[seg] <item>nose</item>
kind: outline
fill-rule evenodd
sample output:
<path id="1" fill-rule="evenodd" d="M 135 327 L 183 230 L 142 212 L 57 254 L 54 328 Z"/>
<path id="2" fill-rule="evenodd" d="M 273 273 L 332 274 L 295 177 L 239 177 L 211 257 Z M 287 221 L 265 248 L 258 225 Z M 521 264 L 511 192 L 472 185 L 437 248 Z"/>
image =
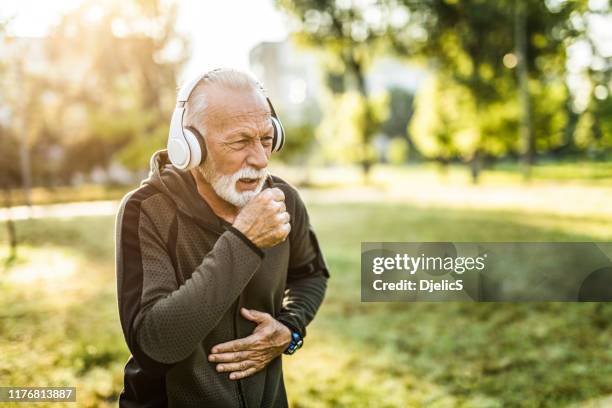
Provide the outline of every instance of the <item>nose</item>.
<path id="1" fill-rule="evenodd" d="M 247 164 L 259 170 L 267 167 L 269 159 L 269 155 L 267 151 L 264 147 L 260 142 L 253 143 L 254 146 L 251 148 L 249 154 L 247 158 Z"/>

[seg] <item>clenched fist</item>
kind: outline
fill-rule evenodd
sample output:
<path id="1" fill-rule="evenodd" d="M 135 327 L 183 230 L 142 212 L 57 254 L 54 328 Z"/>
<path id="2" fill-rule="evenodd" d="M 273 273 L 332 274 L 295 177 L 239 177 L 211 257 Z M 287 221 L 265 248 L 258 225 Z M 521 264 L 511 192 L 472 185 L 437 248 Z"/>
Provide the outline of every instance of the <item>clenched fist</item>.
<path id="1" fill-rule="evenodd" d="M 252 242 L 259 248 L 269 248 L 285 240 L 291 229 L 290 222 L 290 215 L 286 210 L 284 193 L 278 188 L 265 189 L 247 203 L 239 212 L 233 224 L 234 227 L 240 231 Z"/>

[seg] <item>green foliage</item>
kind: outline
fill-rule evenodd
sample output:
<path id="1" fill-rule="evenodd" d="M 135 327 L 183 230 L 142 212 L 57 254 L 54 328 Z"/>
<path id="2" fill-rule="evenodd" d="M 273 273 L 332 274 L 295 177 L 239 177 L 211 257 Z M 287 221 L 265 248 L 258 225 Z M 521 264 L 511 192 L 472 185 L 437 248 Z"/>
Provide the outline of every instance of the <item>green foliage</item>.
<path id="1" fill-rule="evenodd" d="M 11 127 L 27 138 L 31 157 L 34 184 L 56 185 L 70 182 L 76 173 L 85 174 L 96 168 L 105 169 L 118 156 L 129 169 L 145 169 L 148 163 L 148 153 L 164 147 L 164 142 L 160 135 L 166 131 L 174 103 L 177 70 L 186 59 L 186 41 L 175 32 L 176 4 L 159 0 L 137 1 L 108 0 L 103 2 L 88 0 L 64 15 L 50 30 L 48 37 L 34 40 L 17 39 L 33 46 L 37 57 L 49 66 L 29 68 L 22 60 L 30 57 L 27 46 L 6 63 L 12 68 L 1 84 L 7 95 L 1 102 L 17 113 Z M 2 42 L 12 40 L 0 38 Z"/>
<path id="2" fill-rule="evenodd" d="M 516 65 L 517 57 L 517 30 L 521 29 L 519 17 L 525 16 L 526 65 L 531 122 L 526 122 L 532 131 L 536 152 L 543 153 L 568 145 L 569 107 L 571 95 L 566 90 L 566 50 L 573 42 L 587 37 L 588 5 L 584 0 L 568 2 L 546 2 L 530 0 L 524 2 L 471 0 L 414 2 L 410 0 L 357 3 L 333 1 L 303 1 L 277 0 L 277 4 L 298 22 L 295 39 L 301 44 L 322 49 L 326 56 L 327 73 L 325 82 L 334 94 L 340 95 L 354 88 L 367 95 L 364 74 L 374 58 L 393 50 L 401 57 L 426 60 L 440 82 L 423 90 L 427 96 L 418 97 L 414 141 L 414 145 L 428 157 L 443 160 L 459 158 L 468 162 L 482 153 L 492 158 L 523 153 L 525 148 L 519 138 L 519 124 L 523 119 L 519 97 Z M 390 120 L 383 125 L 383 131 L 392 136 L 405 133 L 399 124 L 410 119 L 410 109 L 401 109 L 406 114 L 401 119 L 394 107 L 397 95 L 392 91 Z M 361 121 L 363 135 L 353 140 L 366 144 L 379 129 L 367 121 Z M 361 153 L 347 153 L 347 160 L 370 160 L 368 146 L 360 146 Z M 589 128 L 595 140 L 605 140 L 594 119 L 590 125 L 582 123 L 581 129 Z M 340 101 L 339 106 L 345 116 L 350 102 Z M 582 137 L 582 145 L 589 143 Z M 413 144 L 411 134 L 408 143 Z"/>
<path id="3" fill-rule="evenodd" d="M 354 90 L 331 98 L 327 112 L 317 131 L 317 137 L 320 143 L 324 157 L 331 162 L 348 164 L 352 163 L 375 162 L 376 153 L 370 142 L 373 135 L 374 129 L 378 128 L 388 114 L 388 96 L 384 93 L 373 97 L 367 98 Z"/>
<path id="4" fill-rule="evenodd" d="M 537 152 L 545 152 L 553 150 L 561 146 L 565 143 L 564 134 L 568 121 L 567 113 L 563 106 L 569 97 L 567 90 L 563 83 L 556 81 L 557 82 L 548 83 L 537 81 L 531 81 L 529 85 L 533 101 L 532 105 L 533 109 L 533 128 Z"/>
<path id="5" fill-rule="evenodd" d="M 409 145 L 406 138 L 399 137 L 395 137 L 390 140 L 389 144 L 388 157 L 389 163 L 398 165 L 406 163 L 410 153 L 409 149 Z"/>
<path id="6" fill-rule="evenodd" d="M 87 144 L 99 144 L 101 149 L 83 159 L 106 167 L 116 154 L 126 167 L 133 170 L 146 168 L 152 152 L 164 147 L 176 84 L 176 72 L 185 59 L 184 49 L 185 41 L 175 33 L 176 5 L 154 0 L 146 2 L 135 2 L 129 5 L 111 1 L 101 11 L 102 15 L 86 26 L 77 24 L 75 29 L 75 20 L 82 20 L 99 7 L 93 2 L 86 3 L 71 15 L 67 15 L 55 29 L 49 41 L 51 52 L 57 54 L 61 61 L 68 61 L 72 57 L 92 67 L 84 84 L 80 83 L 79 92 L 85 93 L 85 98 L 79 102 L 87 108 L 88 116 L 84 138 Z M 174 58 L 165 57 L 170 46 L 180 51 Z M 150 31 L 139 28 L 150 26 Z"/>
<path id="7" fill-rule="evenodd" d="M 544 2 L 532 0 L 522 2 L 466 0 L 466 1 L 401 2 L 412 16 L 410 25 L 389 32 L 391 41 L 399 55 L 418 55 L 427 59 L 437 75 L 453 88 L 462 87 L 471 95 L 461 98 L 452 91 L 438 90 L 433 97 L 420 97 L 419 104 L 426 99 L 427 105 L 416 109 L 420 114 L 415 129 L 418 133 L 418 145 L 424 147 L 426 156 L 444 159 L 457 156 L 468 160 L 478 152 L 497 157 L 511 153 L 522 153 L 526 148 L 519 143 L 518 125 L 521 118 L 517 91 L 518 85 L 516 67 L 517 31 L 522 28 L 517 22 L 520 14 L 525 16 L 526 56 L 526 73 L 529 83 L 528 90 L 531 107 L 531 122 L 525 122 L 531 127 L 537 153 L 551 151 L 569 143 L 565 134 L 569 122 L 567 106 L 571 97 L 565 90 L 567 46 L 586 36 L 588 6 L 586 1 L 559 2 Z M 431 98 L 441 98 L 440 104 L 460 104 L 454 108 L 434 108 L 437 114 L 430 114 L 426 111 L 437 102 Z M 414 35 L 415 30 L 424 35 Z"/>
<path id="8" fill-rule="evenodd" d="M 308 157 L 314 146 L 316 140 L 315 135 L 315 127 L 311 122 L 306 122 L 298 124 L 294 124 L 289 122 L 283 122 L 283 125 L 287 138 L 281 154 L 281 160 L 288 163 L 304 164 L 308 161 Z"/>
<path id="9" fill-rule="evenodd" d="M 341 3 L 334 0 L 276 0 L 277 6 L 293 17 L 299 28 L 293 35 L 298 44 L 312 47 L 321 48 L 325 51 L 332 72 L 347 74 L 354 77 L 347 79 L 357 81 L 353 85 L 357 87 L 364 86 L 360 82 L 364 78 L 359 78 L 365 68 L 371 63 L 374 52 L 380 47 L 384 47 L 386 20 L 379 18 L 372 22 L 369 13 L 372 7 L 367 4 L 345 2 Z"/>
<path id="10" fill-rule="evenodd" d="M 294 40 L 301 45 L 322 50 L 327 71 L 325 78 L 326 85 L 339 101 L 332 104 L 339 106 L 343 113 L 354 120 L 353 124 L 334 124 L 329 122 L 343 122 L 346 118 L 324 119 L 323 129 L 318 129 L 316 133 L 327 135 L 337 130 L 347 133 L 333 136 L 342 140 L 334 143 L 336 146 L 326 150 L 341 155 L 341 162 L 358 161 L 366 174 L 375 160 L 376 155 L 371 141 L 380 128 L 381 122 L 375 109 L 377 101 L 370 101 L 366 84 L 365 74 L 375 55 L 385 47 L 385 25 L 387 21 L 381 18 L 371 21 L 371 5 L 358 3 L 312 0 L 307 1 L 277 0 L 276 5 L 292 16 L 298 28 L 293 35 Z M 337 147 L 349 140 L 359 145 L 345 148 Z M 362 101 L 358 101 L 352 92 L 358 92 Z"/>
<path id="11" fill-rule="evenodd" d="M 459 86 L 446 76 L 431 76 L 416 97 L 416 110 L 410 125 L 410 132 L 416 145 L 421 153 L 426 157 L 447 161 L 454 158 L 461 157 L 467 160 L 474 154 L 480 143 L 480 134 L 477 127 L 478 116 L 477 116 L 472 95 L 463 87 Z"/>
<path id="12" fill-rule="evenodd" d="M 594 101 L 590 108 L 580 117 L 576 131 L 576 142 L 578 146 L 586 150 L 591 154 L 600 157 L 603 153 L 612 149 L 612 98 L 609 94 L 606 98 L 600 101 Z"/>

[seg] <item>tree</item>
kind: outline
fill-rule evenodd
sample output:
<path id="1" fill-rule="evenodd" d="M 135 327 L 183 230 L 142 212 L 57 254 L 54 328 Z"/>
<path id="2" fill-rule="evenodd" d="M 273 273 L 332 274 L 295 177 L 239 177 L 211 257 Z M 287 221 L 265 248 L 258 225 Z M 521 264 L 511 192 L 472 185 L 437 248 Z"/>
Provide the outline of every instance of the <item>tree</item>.
<path id="1" fill-rule="evenodd" d="M 414 99 L 414 93 L 398 87 L 392 87 L 389 91 L 389 108 L 388 117 L 381 126 L 381 131 L 385 134 L 392 138 L 401 138 L 405 140 L 412 158 L 416 158 L 420 156 L 419 152 L 413 140 L 412 133 L 407 129 L 414 113 L 413 109 Z"/>
<path id="2" fill-rule="evenodd" d="M 13 205 L 12 190 L 18 187 L 21 183 L 21 171 L 19 161 L 7 159 L 8 160 L 0 160 L 0 189 L 3 195 L 3 205 L 9 212 L 6 221 L 7 234 L 9 246 L 9 255 L 5 263 L 9 264 L 17 258 L 17 247 L 18 243 L 16 230 L 14 222 L 10 216 L 10 209 Z M 19 156 L 19 147 L 17 139 L 5 126 L 0 126 L 0 151 L 4 155 L 15 158 Z"/>
<path id="3" fill-rule="evenodd" d="M 610 17 L 610 6 L 609 4 L 598 10 L 590 10 L 583 14 L 580 19 L 576 19 L 576 23 L 585 33 L 580 44 L 585 50 L 589 56 L 578 69 L 571 73 L 576 77 L 581 78 L 588 89 L 586 101 L 580 114 L 575 114 L 576 136 L 575 140 L 577 147 L 586 151 L 590 157 L 601 158 L 612 149 L 612 55 L 606 55 L 600 44 L 590 35 L 590 23 L 594 20 L 603 17 Z"/>
<path id="4" fill-rule="evenodd" d="M 333 93 L 340 96 L 333 104 L 341 106 L 354 106 L 356 110 L 350 115 L 359 126 L 352 127 L 358 144 L 351 157 L 359 163 L 366 178 L 375 158 L 371 143 L 381 123 L 372 109 L 373 102 L 366 83 L 366 72 L 372 61 L 373 56 L 379 48 L 384 47 L 386 27 L 390 20 L 385 17 L 378 6 L 372 3 L 354 3 L 329 0 L 277 0 L 276 5 L 295 18 L 298 28 L 293 36 L 297 43 L 312 48 L 322 49 L 325 56 L 326 68 L 329 72 L 327 83 Z M 354 93 L 344 99 L 343 93 Z M 328 112 L 338 113 L 335 109 L 327 109 Z M 327 122 L 335 120 L 331 117 Z M 391 10 L 387 10 L 387 17 Z"/>
<path id="5" fill-rule="evenodd" d="M 64 16 L 52 30 L 45 42 L 46 57 L 51 62 L 44 73 L 47 102 L 40 116 L 48 135 L 55 135 L 55 145 L 62 149 L 62 162 L 57 167 L 57 175 L 66 183 L 77 173 L 88 173 L 95 168 L 107 169 L 111 162 L 118 161 L 134 171 L 146 168 L 151 154 L 165 145 L 171 113 L 174 106 L 178 69 L 186 59 L 186 41 L 175 32 L 176 4 L 160 0 L 132 1 L 107 0 L 102 2 L 89 0 Z"/>
<path id="6" fill-rule="evenodd" d="M 323 156 L 330 161 L 348 164 L 357 162 L 362 164 L 366 181 L 369 168 L 376 158 L 376 152 L 374 146 L 362 139 L 365 134 L 375 135 L 374 129 L 378 129 L 386 118 L 387 112 L 388 99 L 386 94 L 382 94 L 365 99 L 358 91 L 352 90 L 332 97 L 329 103 L 331 114 L 325 115 L 316 132 L 322 148 Z M 367 165 L 363 163 L 367 160 Z"/>
<path id="7" fill-rule="evenodd" d="M 486 111 L 511 99 L 519 100 L 515 88 L 518 79 L 524 85 L 520 106 L 524 107 L 523 114 L 516 118 L 522 118 L 525 129 L 525 145 L 523 152 L 528 164 L 532 161 L 537 137 L 544 138 L 549 136 L 531 128 L 530 122 L 538 122 L 530 103 L 534 84 L 549 84 L 562 83 L 565 79 L 565 50 L 569 43 L 580 34 L 571 24 L 570 14 L 584 11 L 586 1 L 558 2 L 554 8 L 541 1 L 527 0 L 523 2 L 466 0 L 462 1 L 435 0 L 419 2 L 406 0 L 399 2 L 411 16 L 412 23 L 398 30 L 389 31 L 389 35 L 394 48 L 400 55 L 420 55 L 429 61 L 433 70 L 463 87 L 472 95 L 477 122 L 475 128 L 477 143 L 471 144 L 472 150 L 463 154 L 464 158 L 472 164 L 472 173 L 474 180 L 478 179 L 481 157 L 488 153 L 486 147 L 488 143 L 484 130 L 488 125 Z M 517 66 L 516 49 L 520 50 L 521 73 L 518 78 L 510 71 Z M 516 40 L 525 38 L 524 43 L 517 47 Z M 521 9 L 513 8 L 521 2 Z M 421 29 L 415 31 L 415 25 Z M 449 143 L 453 140 L 452 134 Z"/>
<path id="8" fill-rule="evenodd" d="M 6 224 L 9 249 L 9 255 L 5 263 L 8 265 L 16 259 L 17 255 L 17 247 L 18 243 L 15 225 L 10 213 L 10 209 L 12 205 L 12 189 L 18 187 L 22 179 L 20 170 L 20 165 L 19 161 L 9 159 L 18 157 L 19 148 L 17 140 L 15 136 L 8 127 L 8 123 L 4 123 L 0 120 L 0 152 L 8 158 L 7 160 L 0 160 L 0 188 L 3 198 L 2 206 L 9 210 L 6 220 Z M 0 43 L 6 42 L 5 31 L 5 23 L 0 20 Z M 0 61 L 0 75 L 4 80 L 8 67 L 6 61 Z M 6 91 L 0 94 L 0 107 L 6 104 Z M 0 82 L 3 88 L 6 86 L 6 81 Z"/>

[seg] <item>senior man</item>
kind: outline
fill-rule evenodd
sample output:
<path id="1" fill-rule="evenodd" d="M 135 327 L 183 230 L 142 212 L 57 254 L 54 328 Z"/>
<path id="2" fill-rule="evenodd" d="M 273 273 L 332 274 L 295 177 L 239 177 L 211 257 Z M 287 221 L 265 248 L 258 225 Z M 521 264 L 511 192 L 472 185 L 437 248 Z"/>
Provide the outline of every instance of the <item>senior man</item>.
<path id="1" fill-rule="evenodd" d="M 296 190 L 282 179 L 269 174 L 267 168 L 272 149 L 273 129 L 271 107 L 257 81 L 248 74 L 229 69 L 220 69 L 203 76 L 188 97 L 184 118 L 185 125 L 197 135 L 203 151 L 202 161 L 197 167 L 184 171 L 171 164 L 166 149 L 153 154 L 148 178 L 122 200 L 117 218 L 116 235 L 117 287 L 120 319 L 126 342 L 132 354 L 125 367 L 124 386 L 119 402 L 122 407 L 174 406 L 179 407 L 284 407 L 288 405 L 283 379 L 281 356 L 306 335 L 306 329 L 323 300 L 329 275 L 305 207 Z"/>

